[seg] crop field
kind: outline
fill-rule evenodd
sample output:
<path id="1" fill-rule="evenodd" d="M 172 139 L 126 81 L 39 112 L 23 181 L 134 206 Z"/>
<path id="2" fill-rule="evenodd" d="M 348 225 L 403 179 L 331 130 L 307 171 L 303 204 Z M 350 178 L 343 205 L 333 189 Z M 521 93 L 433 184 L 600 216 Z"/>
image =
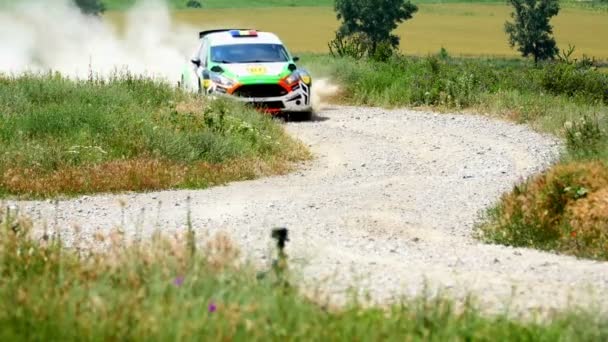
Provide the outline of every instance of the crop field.
<path id="1" fill-rule="evenodd" d="M 436 52 L 442 47 L 446 48 L 450 54 L 468 56 L 517 56 L 517 52 L 509 47 L 503 28 L 505 20 L 509 18 L 510 8 L 502 4 L 485 4 L 449 3 L 447 4 L 422 4 L 412 20 L 405 23 L 398 28 L 397 33 L 402 37 L 401 50 L 406 54 L 423 55 Z M 210 9 L 200 11 L 180 10 L 173 12 L 175 23 L 189 25 L 196 29 L 220 27 L 248 27 L 277 32 L 293 51 L 304 52 L 327 52 L 327 42 L 332 39 L 338 24 L 332 7 L 280 7 L 251 10 L 246 8 Z M 565 49 L 569 44 L 576 45 L 576 51 L 579 56 L 583 54 L 604 60 L 608 59 L 608 46 L 605 42 L 605 38 L 608 34 L 608 12 L 587 10 L 566 5 L 553 22 L 558 45 Z M 124 21 L 124 12 L 111 11 L 106 14 L 109 19 L 121 26 Z"/>

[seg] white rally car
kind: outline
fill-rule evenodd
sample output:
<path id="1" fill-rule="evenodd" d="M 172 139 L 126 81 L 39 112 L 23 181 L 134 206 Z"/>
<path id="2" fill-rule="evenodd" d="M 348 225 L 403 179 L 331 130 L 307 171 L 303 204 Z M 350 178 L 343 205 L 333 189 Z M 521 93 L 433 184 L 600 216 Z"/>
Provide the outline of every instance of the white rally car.
<path id="1" fill-rule="evenodd" d="M 180 84 L 185 88 L 205 94 L 232 96 L 237 99 L 251 104 L 267 113 L 300 113 L 307 116 L 312 112 L 311 97 L 312 80 L 308 72 L 297 67 L 298 57 L 293 57 L 287 50 L 279 38 L 273 33 L 251 30 L 229 29 L 220 29 L 200 32 L 200 45 L 191 60 L 183 70 Z"/>

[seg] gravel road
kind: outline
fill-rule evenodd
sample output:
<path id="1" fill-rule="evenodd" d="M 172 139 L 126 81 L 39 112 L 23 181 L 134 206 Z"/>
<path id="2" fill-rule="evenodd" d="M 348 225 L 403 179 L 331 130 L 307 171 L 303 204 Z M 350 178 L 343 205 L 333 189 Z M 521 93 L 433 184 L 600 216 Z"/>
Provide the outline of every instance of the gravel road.
<path id="1" fill-rule="evenodd" d="M 289 257 L 300 271 L 302 280 L 338 300 L 347 288 L 353 286 L 366 291 L 374 302 L 385 303 L 399 297 L 440 290 L 459 298 L 471 293 L 485 309 L 492 311 L 509 309 L 528 313 L 537 309 L 558 309 L 570 304 L 608 306 L 608 264 L 524 249 L 483 244 L 472 238 L 473 226 L 482 211 L 494 202 L 517 181 L 546 167 L 558 156 L 560 147 L 555 138 L 538 134 L 525 127 L 477 116 L 442 114 L 416 111 L 334 106 L 321 111 L 315 121 L 286 123 L 286 130 L 310 146 L 316 158 L 289 175 L 243 182 L 201 191 L 166 191 L 154 193 L 88 196 L 59 203 L 57 213 L 53 204 L 46 202 L 21 202 L 16 204 L 35 218 L 42 218 L 52 229 L 57 224 L 63 228 L 62 235 L 70 243 L 92 242 L 95 232 L 105 232 L 122 224 L 128 234 L 149 235 L 156 226 L 169 233 L 185 229 L 188 206 L 199 237 L 221 231 L 229 234 L 251 260 L 264 264 L 270 261 L 269 228 L 282 225 L 290 229 Z M 119 200 L 127 204 L 122 210 Z"/>

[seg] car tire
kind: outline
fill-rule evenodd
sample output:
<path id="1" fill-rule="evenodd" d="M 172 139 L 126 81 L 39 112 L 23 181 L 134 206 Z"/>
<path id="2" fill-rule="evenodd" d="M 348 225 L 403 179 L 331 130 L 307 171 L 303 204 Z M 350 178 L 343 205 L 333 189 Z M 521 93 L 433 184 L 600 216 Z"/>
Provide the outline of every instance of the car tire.
<path id="1" fill-rule="evenodd" d="M 311 121 L 313 116 L 313 115 L 312 111 L 309 111 L 305 112 L 292 112 L 287 115 L 289 121 Z"/>

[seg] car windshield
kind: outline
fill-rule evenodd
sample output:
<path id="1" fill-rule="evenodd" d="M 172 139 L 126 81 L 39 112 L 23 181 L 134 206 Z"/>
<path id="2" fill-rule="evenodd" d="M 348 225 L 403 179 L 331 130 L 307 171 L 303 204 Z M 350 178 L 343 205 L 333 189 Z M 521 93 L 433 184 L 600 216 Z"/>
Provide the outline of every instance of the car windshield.
<path id="1" fill-rule="evenodd" d="M 235 44 L 233 45 L 221 45 L 211 47 L 211 61 L 218 63 L 244 63 L 287 62 L 289 59 L 287 52 L 283 46 L 279 44 Z"/>

